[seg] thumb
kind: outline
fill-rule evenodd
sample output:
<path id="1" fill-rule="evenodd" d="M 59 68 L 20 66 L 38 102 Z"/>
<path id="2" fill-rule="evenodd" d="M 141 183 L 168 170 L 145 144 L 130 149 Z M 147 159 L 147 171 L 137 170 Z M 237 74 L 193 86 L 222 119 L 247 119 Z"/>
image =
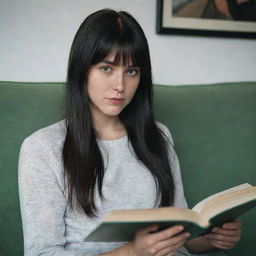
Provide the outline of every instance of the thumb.
<path id="1" fill-rule="evenodd" d="M 145 228 L 140 229 L 137 233 L 138 234 L 142 234 L 140 235 L 144 234 L 147 234 L 151 232 L 157 231 L 159 227 L 158 225 L 151 225 L 153 226 L 149 226 Z"/>

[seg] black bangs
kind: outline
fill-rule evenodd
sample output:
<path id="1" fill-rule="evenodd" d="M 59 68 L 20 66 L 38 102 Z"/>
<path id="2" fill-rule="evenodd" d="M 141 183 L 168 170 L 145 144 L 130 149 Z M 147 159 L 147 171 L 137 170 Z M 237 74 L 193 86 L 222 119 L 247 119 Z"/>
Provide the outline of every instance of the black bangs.
<path id="1" fill-rule="evenodd" d="M 94 65 L 102 61 L 107 58 L 110 54 L 114 54 L 114 60 L 113 60 L 115 65 L 121 64 L 125 66 L 136 66 L 141 67 L 142 65 L 143 53 L 142 55 L 140 50 L 139 50 L 137 45 L 132 45 L 128 43 L 118 41 L 117 42 L 109 43 L 102 42 L 102 46 L 98 48 L 98 51 L 96 51 L 94 57 L 92 61 L 92 65 Z"/>

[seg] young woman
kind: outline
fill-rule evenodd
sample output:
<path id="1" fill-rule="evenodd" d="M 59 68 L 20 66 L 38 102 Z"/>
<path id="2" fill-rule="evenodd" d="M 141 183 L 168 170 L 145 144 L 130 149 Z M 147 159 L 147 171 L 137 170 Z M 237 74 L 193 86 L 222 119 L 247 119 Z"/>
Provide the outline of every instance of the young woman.
<path id="1" fill-rule="evenodd" d="M 183 192 L 178 160 L 173 148 L 171 135 L 165 126 L 155 122 L 152 110 L 152 90 L 151 67 L 147 41 L 141 28 L 132 16 L 125 12 L 118 12 L 111 10 L 102 10 L 88 16 L 80 27 L 74 39 L 70 54 L 67 79 L 65 120 L 38 131 L 25 140 L 21 149 L 19 167 L 19 185 L 21 210 L 23 223 L 25 256 L 76 256 L 109 255 L 136 256 L 189 255 L 184 245 L 192 252 L 200 252 L 209 251 L 215 248 L 229 249 L 240 239 L 240 222 L 227 223 L 221 228 L 216 228 L 207 236 L 187 241 L 189 234 L 180 226 L 175 226 L 160 232 L 151 232 L 157 230 L 158 226 L 150 226 L 137 232 L 132 241 L 125 243 L 90 243 L 84 241 L 86 237 L 110 211 L 118 209 L 130 209 L 149 208 L 174 205 L 178 207 L 187 207 Z"/>

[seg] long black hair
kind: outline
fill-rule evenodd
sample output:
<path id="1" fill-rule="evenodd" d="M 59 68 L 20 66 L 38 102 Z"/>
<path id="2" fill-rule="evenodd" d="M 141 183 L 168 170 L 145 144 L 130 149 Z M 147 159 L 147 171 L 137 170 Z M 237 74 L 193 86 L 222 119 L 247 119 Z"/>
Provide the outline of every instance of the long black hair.
<path id="1" fill-rule="evenodd" d="M 102 155 L 98 145 L 90 111 L 87 89 L 88 72 L 91 66 L 100 62 L 114 50 L 116 59 L 122 59 L 122 64 L 131 60 L 133 65 L 140 67 L 141 76 L 138 88 L 132 100 L 121 113 L 119 117 L 126 130 L 128 138 L 139 160 L 147 167 L 154 177 L 158 190 L 159 206 L 167 206 L 174 202 L 174 184 L 169 161 L 165 136 L 155 123 L 152 108 L 152 85 L 151 66 L 148 46 L 146 38 L 142 29 L 135 19 L 128 13 L 122 11 L 118 12 L 108 9 L 103 9 L 88 16 L 81 25 L 76 34 L 71 48 L 68 67 L 65 108 L 65 118 L 67 131 L 62 154 L 64 167 L 64 174 L 67 179 L 69 201 L 72 207 L 77 206 L 88 216 L 92 217 L 97 214 L 97 208 L 95 202 L 95 193 L 99 193 L 100 198 L 104 198 L 102 191 L 104 172 L 104 164 Z"/>

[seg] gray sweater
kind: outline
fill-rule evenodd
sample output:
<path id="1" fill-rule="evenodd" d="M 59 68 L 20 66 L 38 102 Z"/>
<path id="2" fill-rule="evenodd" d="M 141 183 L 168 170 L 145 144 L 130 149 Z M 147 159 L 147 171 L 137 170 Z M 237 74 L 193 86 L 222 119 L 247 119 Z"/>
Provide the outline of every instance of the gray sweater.
<path id="1" fill-rule="evenodd" d="M 103 194 L 106 200 L 101 201 L 96 192 L 96 204 L 98 208 L 98 216 L 95 218 L 89 218 L 83 213 L 76 211 L 72 211 L 67 199 L 67 193 L 64 189 L 63 164 L 61 158 L 63 144 L 66 132 L 64 120 L 48 127 L 41 129 L 25 139 L 21 147 L 19 165 L 19 190 L 24 239 L 24 244 L 25 256 L 91 256 L 110 251 L 121 246 L 123 243 L 102 243 L 84 242 L 86 237 L 101 221 L 110 211 L 118 209 L 131 209 L 152 208 L 157 206 L 155 181 L 146 167 L 139 161 L 136 158 L 132 148 L 129 144 L 126 136 L 119 139 L 107 141 L 98 140 L 98 144 L 101 150 L 104 159 L 105 171 L 103 185 Z M 187 207 L 186 201 L 184 197 L 179 165 L 178 160 L 172 146 L 173 142 L 170 134 L 167 128 L 159 123 L 160 128 L 166 133 L 169 139 L 169 156 L 176 187 L 175 200 L 174 205 L 178 207 Z M 189 255 L 183 247 L 177 255 Z"/>

